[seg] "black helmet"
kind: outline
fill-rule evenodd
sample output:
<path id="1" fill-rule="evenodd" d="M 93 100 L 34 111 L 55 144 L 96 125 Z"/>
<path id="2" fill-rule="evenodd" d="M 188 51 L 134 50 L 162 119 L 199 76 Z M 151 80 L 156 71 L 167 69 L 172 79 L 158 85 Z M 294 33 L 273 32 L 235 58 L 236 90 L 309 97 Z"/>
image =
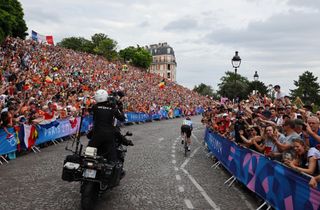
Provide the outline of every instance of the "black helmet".
<path id="1" fill-rule="evenodd" d="M 186 120 L 191 120 L 190 117 L 187 117 Z"/>

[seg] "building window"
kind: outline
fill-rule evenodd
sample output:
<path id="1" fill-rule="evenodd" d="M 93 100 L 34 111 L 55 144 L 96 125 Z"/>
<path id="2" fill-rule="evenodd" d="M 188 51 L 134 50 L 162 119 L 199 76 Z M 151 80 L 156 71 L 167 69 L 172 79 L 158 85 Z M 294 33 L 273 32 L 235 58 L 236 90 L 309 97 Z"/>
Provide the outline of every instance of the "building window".
<path id="1" fill-rule="evenodd" d="M 170 54 L 171 50 L 170 48 L 167 48 L 167 54 Z"/>
<path id="2" fill-rule="evenodd" d="M 167 77 L 169 80 L 171 75 L 170 72 L 167 72 Z"/>
<path id="3" fill-rule="evenodd" d="M 170 70 L 170 64 L 167 64 L 167 69 Z"/>

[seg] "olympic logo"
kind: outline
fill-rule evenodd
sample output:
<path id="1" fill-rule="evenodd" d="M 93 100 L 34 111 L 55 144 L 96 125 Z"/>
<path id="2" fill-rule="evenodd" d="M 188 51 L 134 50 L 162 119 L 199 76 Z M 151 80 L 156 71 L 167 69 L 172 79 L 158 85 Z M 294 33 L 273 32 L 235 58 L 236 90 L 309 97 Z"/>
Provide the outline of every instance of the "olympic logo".
<path id="1" fill-rule="evenodd" d="M 9 142 L 10 146 L 15 146 L 17 142 L 17 141 L 14 135 L 10 138 L 6 140 Z"/>

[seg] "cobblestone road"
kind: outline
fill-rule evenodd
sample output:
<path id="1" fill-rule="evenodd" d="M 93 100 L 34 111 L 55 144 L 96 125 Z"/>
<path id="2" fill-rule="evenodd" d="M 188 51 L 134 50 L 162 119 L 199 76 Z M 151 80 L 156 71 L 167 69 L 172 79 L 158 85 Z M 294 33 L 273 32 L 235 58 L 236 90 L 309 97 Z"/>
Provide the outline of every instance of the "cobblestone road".
<path id="1" fill-rule="evenodd" d="M 236 184 L 229 188 L 222 183 L 231 176 L 221 168 L 215 169 L 211 168 L 212 160 L 207 157 L 202 145 L 204 129 L 200 122 L 200 117 L 194 117 L 195 128 L 192 136 L 193 144 L 188 158 L 184 158 L 183 149 L 180 142 L 180 126 L 182 119 L 167 120 L 123 127 L 122 132 L 132 131 L 135 146 L 128 149 L 125 167 L 127 173 L 126 177 L 122 180 L 121 185 L 106 193 L 100 199 L 96 209 L 142 210 L 159 209 L 224 209 L 228 210 L 243 209 L 254 209 L 259 206 L 253 195 Z M 48 209 L 68 209 L 73 210 L 80 209 L 80 202 L 79 183 L 69 183 L 61 181 L 62 164 L 65 156 L 70 153 L 65 148 L 67 141 L 57 145 L 43 148 L 40 153 L 35 154 L 31 153 L 17 158 L 8 164 L 0 166 L 0 209 L 28 209 L 32 210 L 37 209 L 41 210 Z"/>

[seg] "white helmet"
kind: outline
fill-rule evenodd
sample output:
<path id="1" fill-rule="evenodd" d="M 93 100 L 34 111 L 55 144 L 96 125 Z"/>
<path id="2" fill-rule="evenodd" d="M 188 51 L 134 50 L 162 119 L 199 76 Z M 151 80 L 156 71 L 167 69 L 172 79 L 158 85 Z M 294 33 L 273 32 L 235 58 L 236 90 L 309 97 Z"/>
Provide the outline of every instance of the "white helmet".
<path id="1" fill-rule="evenodd" d="M 100 89 L 96 91 L 94 97 L 95 101 L 98 103 L 104 102 L 107 101 L 108 97 L 108 95 L 107 91 L 103 90 L 104 89 Z"/>

